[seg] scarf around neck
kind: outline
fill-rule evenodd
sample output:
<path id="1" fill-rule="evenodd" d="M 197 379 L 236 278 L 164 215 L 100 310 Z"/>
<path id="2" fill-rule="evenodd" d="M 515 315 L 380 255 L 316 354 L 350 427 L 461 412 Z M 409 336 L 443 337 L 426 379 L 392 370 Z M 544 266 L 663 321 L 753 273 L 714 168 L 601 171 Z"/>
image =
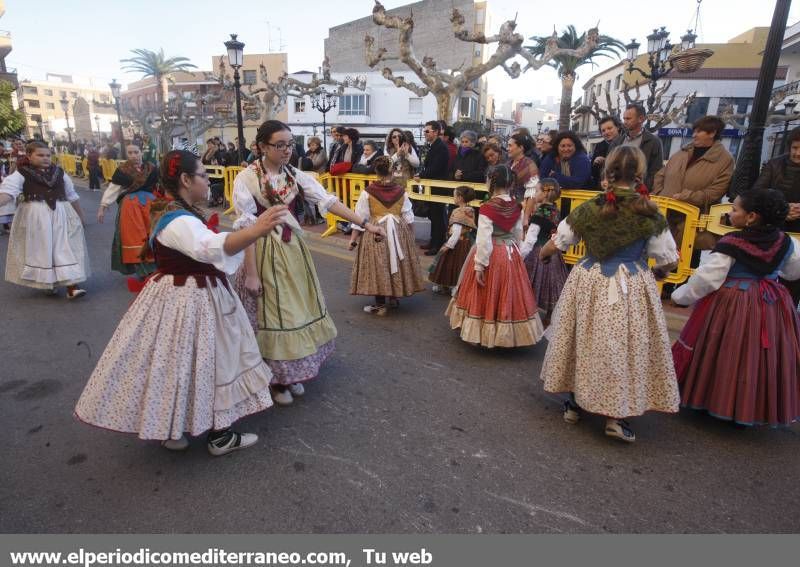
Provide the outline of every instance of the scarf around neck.
<path id="1" fill-rule="evenodd" d="M 522 214 L 522 210 L 519 204 L 513 199 L 507 201 L 499 197 L 493 197 L 480 206 L 479 214 L 486 216 L 497 226 L 501 229 L 507 232 L 511 231 Z"/>
<path id="2" fill-rule="evenodd" d="M 750 271 L 760 276 L 765 276 L 771 274 L 777 270 L 789 249 L 791 241 L 783 231 L 773 227 L 750 227 L 723 236 L 714 247 L 713 252 L 718 252 L 729 256 L 741 263 Z"/>
<path id="3" fill-rule="evenodd" d="M 112 177 L 111 182 L 122 187 L 126 193 L 144 190 L 152 193 L 158 180 L 158 173 L 153 165 L 149 163 L 143 163 L 140 171 L 131 161 L 126 161 L 117 168 Z"/>
<path id="4" fill-rule="evenodd" d="M 604 218 L 600 213 L 606 202 L 606 194 L 602 193 L 593 199 L 578 206 L 566 219 L 567 223 L 585 242 L 587 255 L 599 260 L 603 260 L 611 256 L 617 251 L 641 239 L 648 239 L 663 232 L 668 225 L 661 212 L 652 217 L 639 214 L 632 209 L 631 205 L 640 195 L 630 188 L 613 188 L 619 209 L 616 215 L 610 218 Z"/>
<path id="5" fill-rule="evenodd" d="M 405 196 L 405 188 L 398 184 L 392 183 L 387 185 L 376 182 L 370 184 L 365 190 L 369 195 L 379 201 L 382 205 L 388 209 Z"/>

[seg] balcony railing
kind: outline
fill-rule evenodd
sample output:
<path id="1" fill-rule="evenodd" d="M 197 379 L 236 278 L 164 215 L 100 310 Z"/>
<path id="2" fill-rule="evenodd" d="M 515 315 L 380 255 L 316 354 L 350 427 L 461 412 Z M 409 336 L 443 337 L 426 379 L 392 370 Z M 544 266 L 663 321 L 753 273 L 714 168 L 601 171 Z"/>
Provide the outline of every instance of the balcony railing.
<path id="1" fill-rule="evenodd" d="M 773 89 L 772 92 L 772 98 L 783 98 L 783 97 L 800 93 L 800 80 L 782 85 Z"/>

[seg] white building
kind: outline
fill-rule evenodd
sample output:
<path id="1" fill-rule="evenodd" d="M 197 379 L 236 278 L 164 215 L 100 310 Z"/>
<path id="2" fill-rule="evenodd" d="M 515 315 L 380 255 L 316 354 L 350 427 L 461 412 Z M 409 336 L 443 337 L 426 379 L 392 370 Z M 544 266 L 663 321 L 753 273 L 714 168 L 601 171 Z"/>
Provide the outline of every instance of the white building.
<path id="1" fill-rule="evenodd" d="M 366 87 L 364 91 L 352 88 L 346 89 L 345 94 L 338 98 L 336 107 L 328 112 L 325 117 L 328 131 L 334 125 L 356 128 L 359 132 L 362 140 L 374 140 L 382 143 L 392 128 L 412 131 L 418 141 L 422 139 L 422 130 L 425 122 L 436 119 L 436 100 L 432 94 L 422 98 L 407 90 L 399 88 L 387 80 L 378 72 L 362 73 L 366 80 Z M 288 101 L 288 122 L 296 138 L 306 138 L 313 135 L 322 137 L 323 129 L 323 114 L 313 108 L 310 97 L 298 98 L 290 97 Z M 292 76 L 303 82 L 309 82 L 312 76 L 309 72 L 293 73 Z M 331 73 L 331 78 L 342 81 L 348 76 L 344 73 Z M 329 135 L 327 142 L 329 146 L 332 140 Z"/>

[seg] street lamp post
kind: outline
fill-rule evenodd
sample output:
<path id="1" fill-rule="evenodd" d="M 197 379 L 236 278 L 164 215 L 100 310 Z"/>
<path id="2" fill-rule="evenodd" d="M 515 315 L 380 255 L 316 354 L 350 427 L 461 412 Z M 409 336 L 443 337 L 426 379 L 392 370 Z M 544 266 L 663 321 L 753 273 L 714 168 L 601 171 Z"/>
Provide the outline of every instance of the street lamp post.
<path id="1" fill-rule="evenodd" d="M 673 70 L 673 64 L 669 57 L 674 46 L 669 42 L 669 33 L 664 27 L 654 29 L 652 33 L 647 36 L 647 49 L 648 55 L 647 64 L 648 70 L 644 70 L 636 66 L 635 62 L 640 44 L 634 39 L 626 47 L 627 71 L 631 73 L 636 71 L 653 85 L 666 76 Z M 652 108 L 655 104 L 655 88 L 650 88 L 650 94 L 647 100 L 648 108 Z M 687 45 L 694 43 L 687 36 L 683 36 L 682 41 Z"/>
<path id="2" fill-rule="evenodd" d="M 544 121 L 541 120 L 537 121 L 537 135 L 541 133 L 543 122 Z"/>
<path id="3" fill-rule="evenodd" d="M 96 124 L 98 137 L 98 145 L 100 142 L 100 135 L 101 137 L 100 130 L 100 120 L 98 115 L 96 114 L 94 118 Z"/>
<path id="4" fill-rule="evenodd" d="M 118 121 L 119 137 L 120 151 L 119 156 L 121 157 L 125 155 L 124 143 L 124 139 L 121 120 L 120 102 L 121 86 L 114 78 L 109 85 L 113 96 L 115 100 L 115 105 Z"/>
<path id="5" fill-rule="evenodd" d="M 66 127 L 67 136 L 68 136 L 69 151 L 72 151 L 72 141 L 70 128 L 69 117 L 69 102 L 65 96 L 60 100 L 60 104 L 65 116 L 67 126 Z"/>
<path id="6" fill-rule="evenodd" d="M 784 127 L 781 148 L 781 154 L 786 153 L 787 149 L 787 138 L 789 126 L 794 117 L 794 110 L 797 104 L 797 102 L 793 100 L 787 100 L 784 104 L 785 114 Z"/>
<path id="7" fill-rule="evenodd" d="M 234 86 L 236 106 L 237 125 L 238 141 L 237 145 L 238 149 L 239 163 L 241 163 L 245 160 L 243 150 L 244 142 L 243 123 L 241 101 L 241 88 L 239 70 L 243 63 L 243 51 L 245 44 L 237 39 L 237 34 L 230 34 L 231 39 L 223 43 L 226 48 L 230 66 L 234 69 Z"/>
<path id="8" fill-rule="evenodd" d="M 43 123 L 41 119 L 40 119 L 36 121 L 42 141 L 44 141 L 45 140 L 43 127 Z"/>
<path id="9" fill-rule="evenodd" d="M 323 117 L 323 140 L 325 152 L 327 155 L 327 129 L 326 114 L 331 110 L 337 106 L 337 96 L 333 93 L 328 93 L 325 87 L 321 87 L 319 91 L 312 96 L 312 107 L 322 113 Z"/>

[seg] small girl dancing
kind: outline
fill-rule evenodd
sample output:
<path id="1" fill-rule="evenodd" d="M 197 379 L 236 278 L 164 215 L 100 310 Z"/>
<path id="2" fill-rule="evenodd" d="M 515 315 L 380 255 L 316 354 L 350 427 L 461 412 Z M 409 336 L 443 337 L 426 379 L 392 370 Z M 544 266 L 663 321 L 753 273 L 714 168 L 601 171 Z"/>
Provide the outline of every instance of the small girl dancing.
<path id="1" fill-rule="evenodd" d="M 459 329 L 463 341 L 487 347 L 516 347 L 533 345 L 542 338 L 543 328 L 537 310 L 536 301 L 517 245 L 522 240 L 522 208 L 510 194 L 514 184 L 514 172 L 506 165 L 498 165 L 490 168 L 487 177 L 487 189 L 492 197 L 480 207 L 476 243 L 466 261 L 457 290 L 446 311 L 452 329 Z"/>
<path id="2" fill-rule="evenodd" d="M 433 293 L 451 294 L 451 288 L 456 286 L 460 274 L 469 253 L 475 241 L 475 233 L 476 227 L 473 208 L 468 205 L 475 197 L 475 192 L 471 187 L 461 186 L 454 190 L 453 196 L 456 207 L 451 213 L 449 221 L 449 238 L 442 247 L 429 269 L 429 280 L 434 284 Z"/>
<path id="3" fill-rule="evenodd" d="M 385 227 L 386 235 L 364 235 L 364 229 L 354 224 L 349 249 L 358 247 L 356 259 L 353 265 L 350 290 L 351 295 L 362 295 L 375 296 L 375 304 L 364 306 L 364 311 L 382 316 L 387 314 L 387 300 L 397 306 L 397 298 L 410 296 L 425 289 L 414 241 L 413 225 L 414 217 L 411 202 L 404 187 L 395 183 L 392 172 L 392 160 L 386 156 L 380 156 L 373 161 L 378 180 L 362 191 L 356 204 L 355 211 L 361 218 L 368 218 L 373 225 Z"/>
<path id="4" fill-rule="evenodd" d="M 562 254 L 559 250 L 544 262 L 539 257 L 539 252 L 555 232 L 560 219 L 560 213 L 555 203 L 560 197 L 561 191 L 560 184 L 554 178 L 545 178 L 540 181 L 533 197 L 534 206 L 525 240 L 520 247 L 520 251 L 525 261 L 527 272 L 536 297 L 538 308 L 544 319 L 544 325 L 549 325 L 551 315 L 560 296 L 568 275 L 568 270 Z"/>

